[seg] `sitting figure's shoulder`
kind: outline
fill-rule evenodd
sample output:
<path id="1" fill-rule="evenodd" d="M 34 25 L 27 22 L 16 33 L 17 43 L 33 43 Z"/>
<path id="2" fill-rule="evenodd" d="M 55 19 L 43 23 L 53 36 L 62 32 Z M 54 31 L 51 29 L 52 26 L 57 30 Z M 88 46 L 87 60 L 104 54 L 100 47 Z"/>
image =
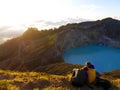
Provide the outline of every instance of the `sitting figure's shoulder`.
<path id="1" fill-rule="evenodd" d="M 82 70 L 88 70 L 88 68 L 89 67 L 85 66 L 80 69 Z"/>
<path id="2" fill-rule="evenodd" d="M 94 65 L 90 65 L 89 68 L 94 69 L 95 69 Z"/>

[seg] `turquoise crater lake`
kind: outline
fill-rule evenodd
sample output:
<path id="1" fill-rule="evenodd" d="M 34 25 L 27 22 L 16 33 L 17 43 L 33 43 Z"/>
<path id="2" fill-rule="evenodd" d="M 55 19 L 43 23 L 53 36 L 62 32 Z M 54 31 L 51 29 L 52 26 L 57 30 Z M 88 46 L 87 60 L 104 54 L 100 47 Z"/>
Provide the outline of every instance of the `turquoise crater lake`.
<path id="1" fill-rule="evenodd" d="M 66 62 L 74 64 L 80 64 L 84 65 L 86 61 L 89 61 L 94 64 L 97 71 L 102 72 L 106 72 L 118 69 L 120 69 L 120 49 L 116 48 L 109 47 L 105 46 L 91 45 L 85 45 L 87 46 L 82 46 L 74 48 L 72 48 L 68 50 L 63 54 L 63 58 L 65 61 Z"/>

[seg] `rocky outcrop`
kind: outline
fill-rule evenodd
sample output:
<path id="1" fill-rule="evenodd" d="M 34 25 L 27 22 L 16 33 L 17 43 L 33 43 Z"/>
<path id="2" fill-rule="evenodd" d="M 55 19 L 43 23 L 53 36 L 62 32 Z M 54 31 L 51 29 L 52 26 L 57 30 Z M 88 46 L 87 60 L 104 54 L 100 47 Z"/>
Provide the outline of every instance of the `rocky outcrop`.
<path id="1" fill-rule="evenodd" d="M 70 48 L 76 47 L 77 46 L 84 45 L 90 42 L 90 39 L 83 33 L 79 30 L 68 30 L 60 32 L 56 38 L 56 45 L 57 49 L 61 52 L 63 52 L 69 49 Z"/>
<path id="2" fill-rule="evenodd" d="M 77 47 L 75 46 L 80 46 L 88 44 L 93 44 L 104 45 L 114 47 L 120 48 L 120 21 L 112 19 L 113 18 L 108 18 L 104 19 L 100 21 L 90 22 L 86 22 L 77 24 L 77 26 L 71 24 L 71 27 L 70 25 L 66 25 L 70 27 L 66 30 L 65 29 L 61 31 L 58 35 L 56 39 L 56 44 L 59 50 L 59 51 L 63 52 L 69 49 L 70 48 Z"/>
<path id="3" fill-rule="evenodd" d="M 71 48 L 84 45 L 91 44 L 105 45 L 107 46 L 120 48 L 120 21 L 110 18 L 106 18 L 106 19 L 95 21 L 86 22 L 73 24 L 69 24 L 61 27 L 57 29 L 53 29 L 41 31 L 39 31 L 35 28 L 29 28 L 23 35 L 19 37 L 8 41 L 0 46 L 0 68 L 6 69 L 29 70 L 33 70 L 41 65 L 43 65 L 43 66 L 51 63 L 62 62 L 63 62 L 62 55 L 65 51 Z"/>

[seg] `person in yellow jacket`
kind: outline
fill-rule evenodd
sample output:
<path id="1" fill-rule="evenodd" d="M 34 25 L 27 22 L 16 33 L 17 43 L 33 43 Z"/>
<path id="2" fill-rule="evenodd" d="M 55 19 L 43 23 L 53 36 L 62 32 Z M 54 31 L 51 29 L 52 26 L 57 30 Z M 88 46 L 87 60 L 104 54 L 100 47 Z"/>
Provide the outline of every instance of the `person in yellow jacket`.
<path id="1" fill-rule="evenodd" d="M 89 62 L 87 62 L 85 63 L 87 68 L 88 68 L 87 72 L 88 76 L 88 81 L 91 85 L 92 82 L 93 84 L 96 78 L 96 71 L 94 65 L 93 65 Z"/>
<path id="2" fill-rule="evenodd" d="M 91 84 L 94 83 L 94 82 L 96 78 L 96 71 L 94 65 L 93 66 L 90 62 L 86 62 L 85 65 L 87 66 L 85 66 L 81 69 L 86 70 L 87 73 L 86 76 L 88 78 L 88 82 Z"/>

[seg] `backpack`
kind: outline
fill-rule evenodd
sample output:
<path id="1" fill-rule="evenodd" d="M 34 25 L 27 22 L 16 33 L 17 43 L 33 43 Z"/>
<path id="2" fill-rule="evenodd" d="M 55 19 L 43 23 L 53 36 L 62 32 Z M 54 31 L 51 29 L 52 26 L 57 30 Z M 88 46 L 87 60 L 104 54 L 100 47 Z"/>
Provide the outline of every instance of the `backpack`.
<path id="1" fill-rule="evenodd" d="M 109 87 L 110 89 L 112 85 L 111 85 L 110 81 L 106 80 L 107 79 L 102 79 L 97 77 L 96 79 L 95 86 L 99 87 L 103 87 L 104 90 L 109 90 Z"/>
<path id="2" fill-rule="evenodd" d="M 77 87 L 81 87 L 85 85 L 87 79 L 86 75 L 86 71 L 85 70 L 75 69 L 74 68 L 73 73 L 71 79 L 71 81 L 72 85 Z"/>

